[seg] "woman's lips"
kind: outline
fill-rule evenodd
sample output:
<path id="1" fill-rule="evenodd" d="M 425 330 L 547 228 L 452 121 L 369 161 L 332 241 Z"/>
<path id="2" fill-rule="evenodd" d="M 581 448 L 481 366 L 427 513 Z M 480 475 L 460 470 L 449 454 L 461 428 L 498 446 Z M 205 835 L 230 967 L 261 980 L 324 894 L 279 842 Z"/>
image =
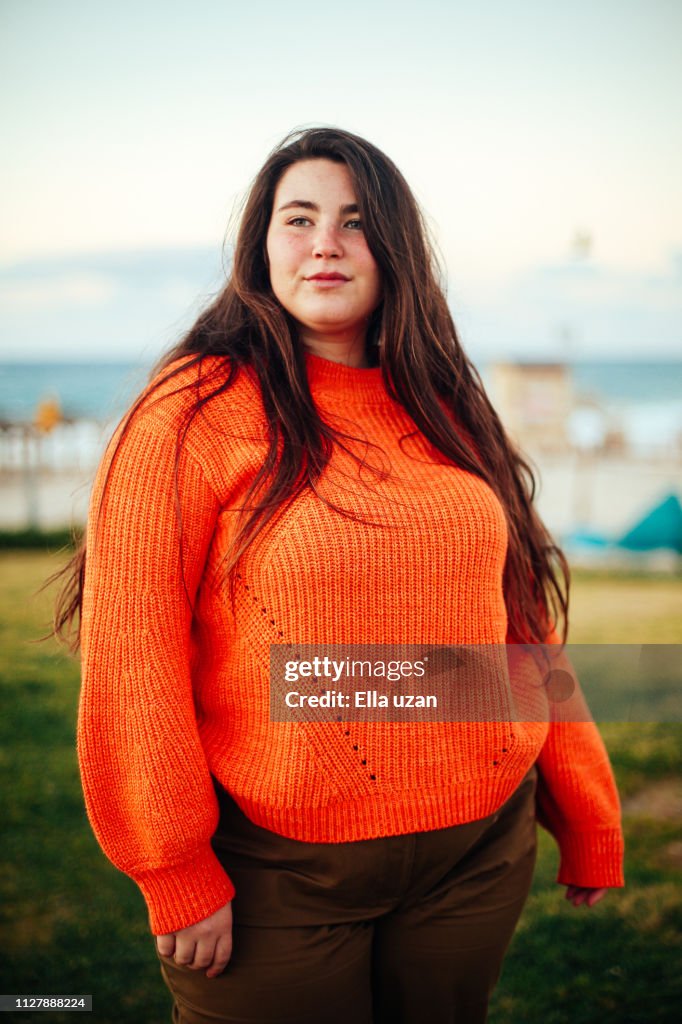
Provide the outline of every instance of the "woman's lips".
<path id="1" fill-rule="evenodd" d="M 346 283 L 350 280 L 342 274 L 334 273 L 325 274 L 324 272 L 316 275 L 306 278 L 307 281 L 317 286 L 325 288 L 339 286 Z"/>

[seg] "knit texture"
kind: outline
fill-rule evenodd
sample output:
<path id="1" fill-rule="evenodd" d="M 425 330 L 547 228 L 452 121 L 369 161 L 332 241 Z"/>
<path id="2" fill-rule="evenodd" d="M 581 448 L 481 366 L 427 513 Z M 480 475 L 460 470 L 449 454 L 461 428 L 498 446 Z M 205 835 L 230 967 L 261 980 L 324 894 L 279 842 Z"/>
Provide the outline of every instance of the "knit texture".
<path id="1" fill-rule="evenodd" d="M 240 560 L 234 609 L 220 565 L 237 525 L 239 507 L 267 449 L 263 404 L 252 374 L 241 369 L 232 388 L 206 405 L 188 429 L 175 475 L 178 431 L 206 380 L 179 360 L 180 375 L 146 398 L 122 436 L 120 426 L 100 465 L 91 496 L 82 621 L 82 682 L 78 724 L 78 752 L 88 815 L 98 840 L 112 862 L 136 881 L 146 899 L 153 934 L 173 932 L 211 915 L 235 893 L 210 844 L 219 816 L 212 775 L 228 790 L 251 821 L 283 835 L 312 842 L 340 842 L 447 827 L 490 815 L 509 797 L 534 761 L 539 767 L 537 818 L 558 840 L 561 856 L 558 882 L 590 886 L 623 885 L 620 805 L 606 749 L 593 722 L 272 722 L 269 703 L 270 644 L 504 644 L 508 637 L 502 580 L 508 538 L 503 510 L 490 488 L 477 477 L 448 463 L 416 429 L 408 414 L 385 392 L 379 368 L 355 369 L 306 353 L 310 391 L 325 421 L 349 435 L 344 443 L 382 473 L 362 468 L 338 446 L 314 494 L 309 489 L 277 514 Z M 366 521 L 358 522 L 327 507 L 324 497 Z"/>

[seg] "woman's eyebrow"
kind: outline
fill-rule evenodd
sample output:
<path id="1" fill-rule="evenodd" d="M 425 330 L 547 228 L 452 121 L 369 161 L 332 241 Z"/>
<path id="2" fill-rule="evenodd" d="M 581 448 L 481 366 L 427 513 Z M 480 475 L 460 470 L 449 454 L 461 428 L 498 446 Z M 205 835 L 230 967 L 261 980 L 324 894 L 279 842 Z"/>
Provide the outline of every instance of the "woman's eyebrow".
<path id="1" fill-rule="evenodd" d="M 317 212 L 321 209 L 315 202 L 299 199 L 294 199 L 279 207 L 277 212 L 296 207 L 307 209 Z M 357 204 L 353 203 L 340 206 L 340 213 L 343 215 L 359 212 Z"/>

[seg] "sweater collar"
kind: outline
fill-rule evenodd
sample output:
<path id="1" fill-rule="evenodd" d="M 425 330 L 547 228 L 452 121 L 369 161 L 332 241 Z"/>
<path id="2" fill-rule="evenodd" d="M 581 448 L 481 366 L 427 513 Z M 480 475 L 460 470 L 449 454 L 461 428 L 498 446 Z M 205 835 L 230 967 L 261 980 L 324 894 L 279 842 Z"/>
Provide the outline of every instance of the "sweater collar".
<path id="1" fill-rule="evenodd" d="M 330 360 L 305 350 L 305 359 L 309 385 L 314 398 L 322 397 L 337 400 L 354 406 L 366 404 L 395 404 L 387 393 L 383 383 L 381 367 L 359 368 Z"/>

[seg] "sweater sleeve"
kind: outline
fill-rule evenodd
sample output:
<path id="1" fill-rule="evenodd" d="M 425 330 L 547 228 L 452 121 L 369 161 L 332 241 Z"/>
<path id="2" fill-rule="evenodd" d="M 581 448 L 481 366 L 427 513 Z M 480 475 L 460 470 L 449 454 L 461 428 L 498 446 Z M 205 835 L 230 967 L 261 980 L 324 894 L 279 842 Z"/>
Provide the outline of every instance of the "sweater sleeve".
<path id="1" fill-rule="evenodd" d="M 199 734 L 192 695 L 192 612 L 219 510 L 219 501 L 194 458 L 183 448 L 178 467 L 177 496 L 183 531 L 180 535 L 175 485 L 176 430 L 145 415 L 136 415 L 112 457 L 120 428 L 99 468 L 91 495 L 81 623 L 82 680 L 77 727 L 78 756 L 88 816 L 98 841 L 111 862 L 138 883 L 147 904 L 151 931 L 157 935 L 176 931 L 210 916 L 233 897 L 234 890 L 209 843 L 218 822 L 218 804 Z"/>
<path id="2" fill-rule="evenodd" d="M 609 757 L 600 733 L 591 716 L 575 674 L 571 672 L 575 689 L 571 699 L 557 706 L 557 715 L 551 715 L 546 739 L 537 760 L 538 778 L 536 809 L 538 822 L 557 840 L 560 853 L 560 863 L 556 881 L 561 884 L 589 887 L 622 887 L 624 883 L 623 865 L 624 849 L 620 802 Z M 547 643 L 560 643 L 558 635 L 552 630 Z"/>

